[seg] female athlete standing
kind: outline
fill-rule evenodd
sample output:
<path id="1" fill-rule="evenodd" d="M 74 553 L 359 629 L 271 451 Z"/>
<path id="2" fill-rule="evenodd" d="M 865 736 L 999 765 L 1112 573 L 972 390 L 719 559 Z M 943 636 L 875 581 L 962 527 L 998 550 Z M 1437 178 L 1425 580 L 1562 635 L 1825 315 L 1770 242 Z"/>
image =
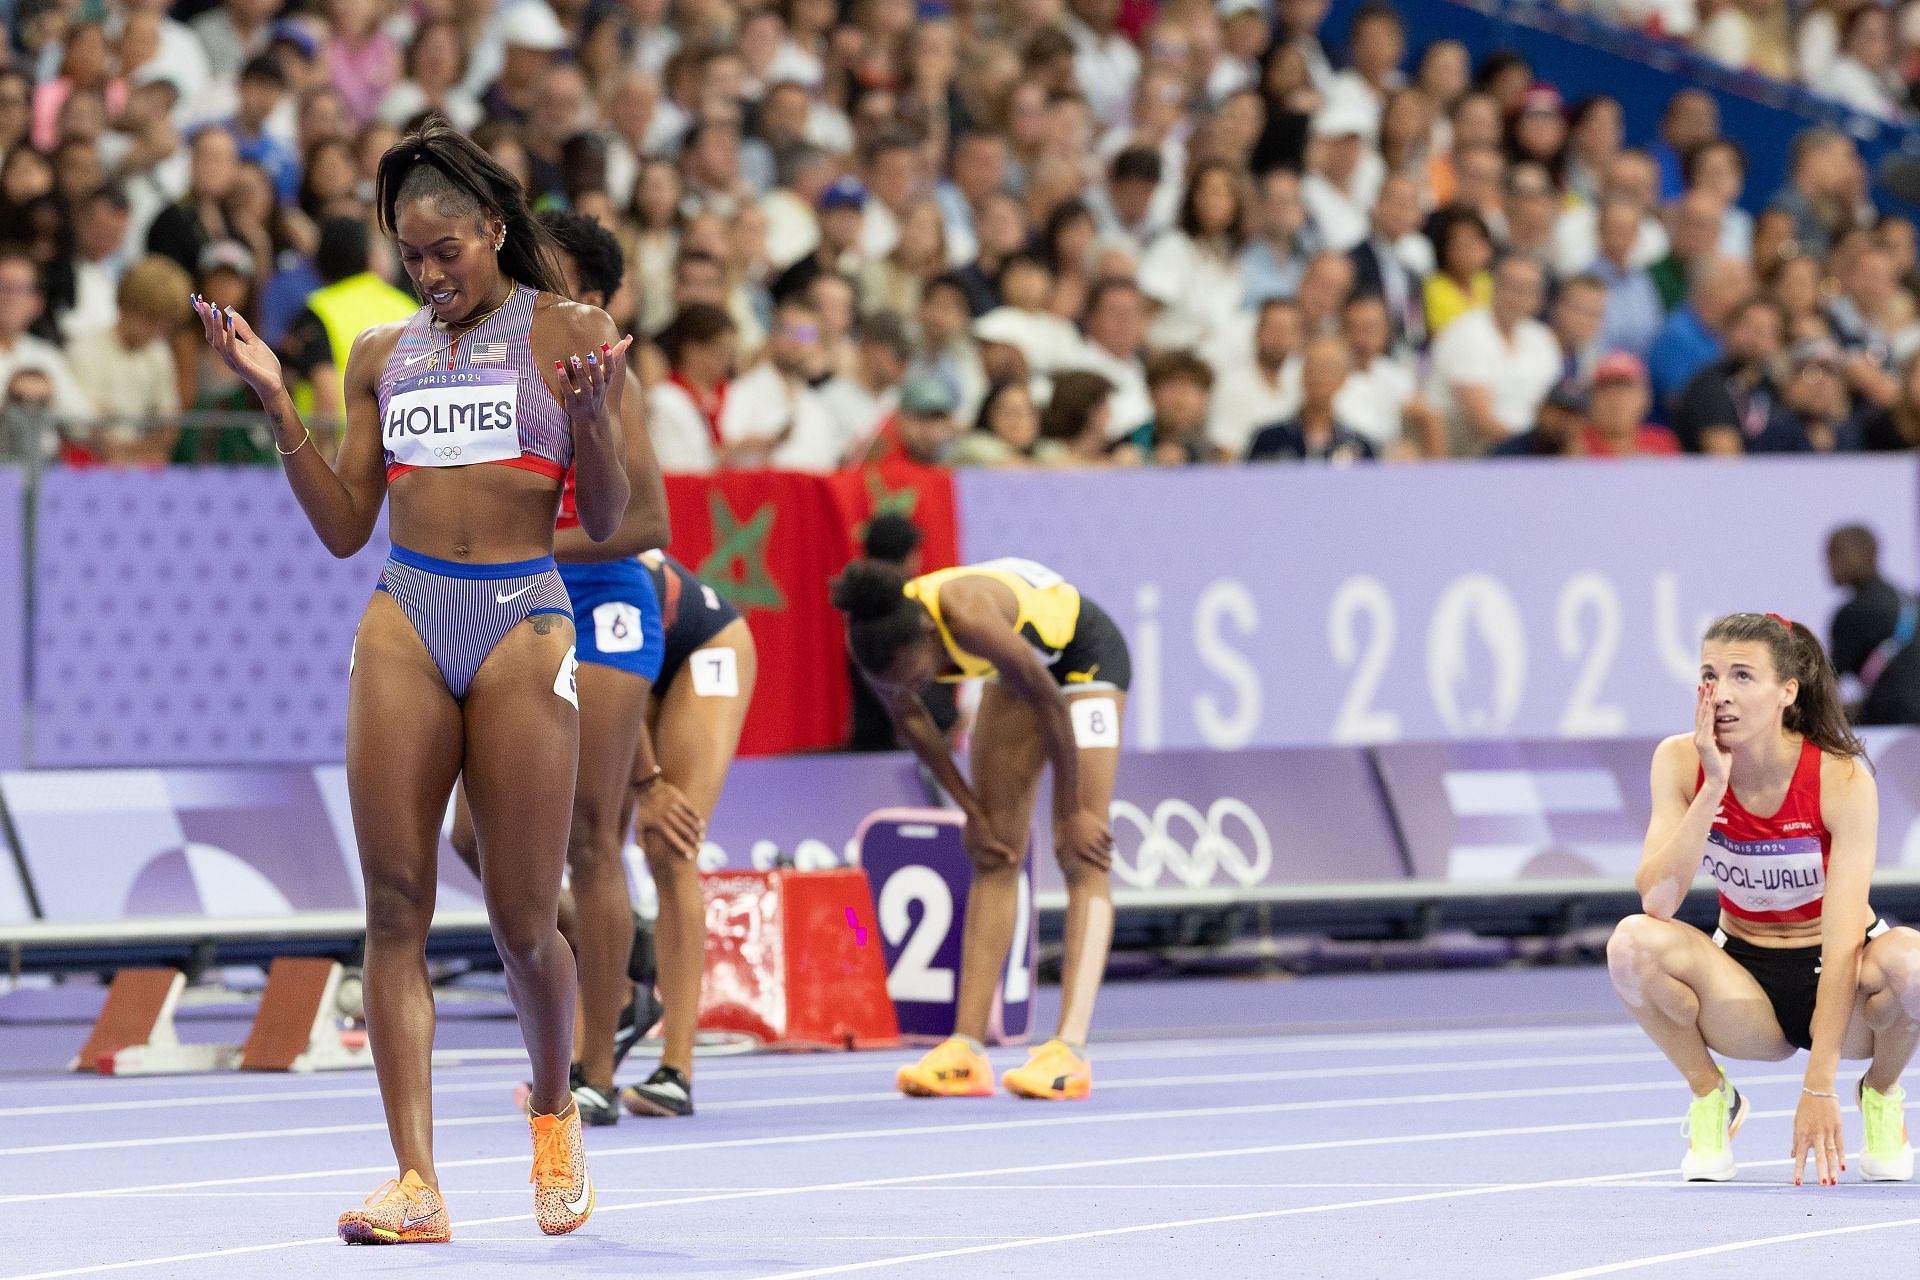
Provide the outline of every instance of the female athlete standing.
<path id="1" fill-rule="evenodd" d="M 390 148 L 377 167 L 376 207 L 426 305 L 413 319 L 364 331 L 354 342 L 344 378 L 348 426 L 336 469 L 320 457 L 287 397 L 277 359 L 243 319 L 195 301 L 213 350 L 259 395 L 277 432 L 290 483 L 322 542 L 338 556 L 365 545 L 389 489 L 392 554 L 356 634 L 348 729 L 349 787 L 367 897 L 366 1016 L 399 1176 L 338 1221 L 341 1238 L 358 1243 L 444 1242 L 451 1234 L 433 1163 L 431 1069 L 435 1009 L 423 952 L 435 898 L 438 834 L 454 779 L 464 773 L 477 827 L 485 900 L 534 1071 L 531 1118 L 535 1217 L 548 1235 L 570 1232 L 586 1221 L 595 1201 L 568 1081 L 575 996 L 574 962 L 556 922 L 577 748 L 572 618 L 552 557 L 554 517 L 568 466 L 576 468 L 579 518 L 590 536 L 611 536 L 629 500 L 618 420 L 627 347 L 604 312 L 566 301 L 548 247 L 516 181 L 466 137 L 435 121 Z"/>
<path id="2" fill-rule="evenodd" d="M 1608 943 L 1609 968 L 1619 996 L 1693 1089 L 1683 1176 L 1690 1181 L 1727 1181 L 1736 1173 L 1730 1144 L 1749 1107 L 1711 1057 L 1777 1061 L 1810 1050 L 1793 1128 L 1794 1179 L 1799 1184 L 1809 1150 L 1822 1185 L 1833 1185 L 1846 1164 L 1837 1071 L 1841 1057 L 1872 1060 L 1853 1090 L 1866 1123 L 1861 1173 L 1868 1180 L 1908 1180 L 1913 1171 L 1899 1079 L 1920 1040 L 1920 934 L 1879 921 L 1868 904 L 1878 822 L 1877 792 L 1860 744 L 1846 724 L 1829 660 L 1812 632 L 1777 615 L 1742 613 L 1718 619 L 1705 634 L 1694 733 L 1665 739 L 1652 765 L 1652 816 L 1636 881 L 1646 913 L 1624 918 Z M 1720 925 L 1713 938 L 1673 918 L 1703 862 L 1719 887 Z"/>
<path id="3" fill-rule="evenodd" d="M 624 464 L 633 491 L 624 518 L 612 537 L 596 542 L 581 529 L 569 476 L 554 535 L 554 554 L 577 624 L 579 751 L 567 858 L 569 890 L 561 902 L 561 926 L 576 959 L 579 993 L 569 1085 L 584 1124 L 611 1125 L 620 1118 L 613 1085 L 616 1031 L 633 987 L 625 975 L 634 932 L 629 883 L 622 858 L 630 767 L 654 768 L 645 737 L 647 703 L 663 657 L 660 613 L 653 584 L 636 553 L 665 545 L 669 534 L 664 487 L 643 418 L 643 397 L 637 394 L 622 397 Z M 576 212 L 548 211 L 538 221 L 553 238 L 556 266 L 570 298 L 604 310 L 622 283 L 625 258 L 613 233 Z M 457 794 L 451 844 L 477 875 L 480 860 L 464 786 Z M 697 821 L 681 813 L 679 827 L 697 843 Z"/>
<path id="4" fill-rule="evenodd" d="M 993 1093 L 991 1069 L 980 1045 L 1016 925 L 1019 879 L 1043 765 L 1054 768 L 1054 847 L 1069 889 L 1061 1004 L 1057 1034 L 1002 1080 L 1011 1092 L 1032 1098 L 1085 1098 L 1091 1089 L 1091 1069 L 1083 1051 L 1112 936 L 1110 806 L 1131 663 L 1124 637 L 1105 612 L 1050 570 L 1025 560 L 1005 559 L 913 577 L 869 560 L 852 564 L 833 588 L 833 604 L 849 616 L 849 649 L 904 738 L 966 815 L 965 843 L 972 865 L 954 1035 L 897 1075 L 900 1089 L 915 1096 L 984 1096 Z M 972 787 L 962 775 L 918 696 L 924 683 L 987 677 L 974 734 Z"/>
<path id="5" fill-rule="evenodd" d="M 705 954 L 706 924 L 697 857 L 700 839 L 722 793 L 757 680 L 757 651 L 747 623 L 718 592 L 669 555 L 651 551 L 640 558 L 654 579 L 664 630 L 663 661 L 656 680 L 648 730 L 633 769 L 634 826 L 658 893 L 655 946 L 659 990 L 666 1011 L 662 1021 L 663 1049 L 659 1065 L 646 1081 L 621 1091 L 623 1105 L 636 1116 L 677 1117 L 693 1114 L 691 1077 Z M 648 746 L 657 747 L 660 764 L 650 763 Z M 689 815 L 697 821 L 697 831 L 687 831 Z"/>

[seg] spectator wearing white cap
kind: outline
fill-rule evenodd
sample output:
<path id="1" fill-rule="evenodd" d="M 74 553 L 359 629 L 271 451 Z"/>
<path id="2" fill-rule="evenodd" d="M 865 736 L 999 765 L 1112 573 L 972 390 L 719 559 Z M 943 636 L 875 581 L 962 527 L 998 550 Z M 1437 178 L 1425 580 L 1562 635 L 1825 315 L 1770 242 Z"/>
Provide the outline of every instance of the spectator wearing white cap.
<path id="1" fill-rule="evenodd" d="M 1313 116 L 1310 127 L 1308 171 L 1302 183 L 1302 195 L 1307 210 L 1326 248 L 1346 254 L 1368 238 L 1370 212 L 1384 177 L 1384 163 L 1367 149 L 1367 141 L 1377 120 L 1351 92 L 1334 97 Z"/>
<path id="2" fill-rule="evenodd" d="M 1534 318 L 1545 298 L 1545 277 L 1538 265 L 1523 258 L 1506 258 L 1495 268 L 1492 306 L 1472 310 L 1456 320 L 1433 343 L 1428 395 L 1446 422 L 1450 454 L 1457 457 L 1479 456 L 1508 436 L 1531 429 L 1542 401 L 1561 377 L 1563 357 L 1551 330 Z"/>
<path id="3" fill-rule="evenodd" d="M 1157 308 L 1149 327 L 1149 344 L 1154 350 L 1203 349 L 1232 331 L 1243 300 L 1243 281 L 1237 265 L 1245 237 L 1246 214 L 1240 177 L 1234 169 L 1215 160 L 1200 164 L 1191 176 L 1175 227 L 1153 241 L 1139 267 L 1140 289 Z"/>
<path id="4" fill-rule="evenodd" d="M 556 59 L 558 53 L 570 47 L 570 37 L 551 7 L 543 0 L 516 0 L 497 18 L 497 33 L 501 56 L 498 77 L 480 98 L 488 117 L 520 123 L 526 122 L 541 81 Z"/>

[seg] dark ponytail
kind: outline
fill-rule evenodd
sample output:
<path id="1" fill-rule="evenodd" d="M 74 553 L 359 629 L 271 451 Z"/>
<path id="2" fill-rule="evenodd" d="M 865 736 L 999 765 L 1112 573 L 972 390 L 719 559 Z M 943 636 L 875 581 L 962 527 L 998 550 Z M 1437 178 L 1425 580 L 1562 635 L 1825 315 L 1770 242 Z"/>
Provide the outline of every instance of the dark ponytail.
<path id="1" fill-rule="evenodd" d="M 393 236 L 400 202 L 420 197 L 437 198 L 440 211 L 450 216 L 470 211 L 498 215 L 505 227 L 505 244 L 498 252 L 500 269 L 510 280 L 565 298 L 566 294 L 551 235 L 533 216 L 520 183 L 471 138 L 455 129 L 444 118 L 435 114 L 387 150 L 378 163 L 375 179 L 375 204 L 380 230 Z"/>
<path id="2" fill-rule="evenodd" d="M 1739 613 L 1718 618 L 1707 630 L 1704 642 L 1722 641 L 1763 644 L 1768 648 L 1779 680 L 1796 679 L 1800 684 L 1795 700 L 1784 712 L 1784 727 L 1803 736 L 1828 754 L 1843 757 L 1865 757 L 1866 749 L 1851 729 L 1839 692 L 1837 675 L 1819 639 L 1806 626 L 1775 614 Z"/>
<path id="3" fill-rule="evenodd" d="M 900 650 L 918 641 L 922 633 L 921 607 L 904 594 L 908 576 L 893 566 L 870 560 L 855 560 L 831 586 L 831 603 L 847 616 L 850 650 L 861 669 L 876 675 L 890 670 Z"/>

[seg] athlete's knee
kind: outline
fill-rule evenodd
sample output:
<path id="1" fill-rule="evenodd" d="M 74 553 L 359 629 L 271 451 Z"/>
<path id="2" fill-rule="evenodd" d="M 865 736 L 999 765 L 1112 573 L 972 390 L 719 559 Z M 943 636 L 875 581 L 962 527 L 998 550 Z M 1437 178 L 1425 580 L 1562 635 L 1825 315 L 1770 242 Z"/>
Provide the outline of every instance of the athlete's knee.
<path id="1" fill-rule="evenodd" d="M 403 875 L 377 874 L 368 878 L 366 886 L 366 916 L 368 940 L 375 944 L 403 945 L 424 944 L 431 922 L 435 886 L 418 884 L 416 878 Z"/>
<path id="2" fill-rule="evenodd" d="M 643 853 L 646 863 L 657 890 L 668 893 L 673 893 L 685 890 L 697 895 L 699 891 L 699 867 L 697 858 L 688 858 L 666 847 L 645 847 Z"/>
<path id="3" fill-rule="evenodd" d="M 524 905 L 515 910 L 490 910 L 490 923 L 493 940 L 503 962 L 511 968 L 521 968 L 535 964 L 558 935 L 558 922 L 555 914 L 530 909 Z"/>
<path id="4" fill-rule="evenodd" d="M 1862 965 L 1861 987 L 1869 994 L 1867 1011 L 1870 1023 L 1882 1031 L 1897 1023 L 1920 1020 L 1920 933 L 1902 929 L 1884 935 L 1871 944 Z"/>
<path id="5" fill-rule="evenodd" d="M 1111 878 L 1110 871 L 1082 859 L 1060 856 L 1057 861 L 1068 892 L 1110 890 Z"/>
<path id="6" fill-rule="evenodd" d="M 593 806 L 577 805 L 573 814 L 568 842 L 567 861 L 570 878 L 576 886 L 622 875 L 620 834 L 617 819 L 600 813 Z"/>
<path id="7" fill-rule="evenodd" d="M 1648 981 L 1664 973 L 1676 939 L 1674 931 L 1680 927 L 1673 922 L 1635 913 L 1624 918 L 1618 923 L 1607 944 L 1608 967 L 1616 990 L 1630 1006 L 1637 1007 L 1645 1000 Z"/>

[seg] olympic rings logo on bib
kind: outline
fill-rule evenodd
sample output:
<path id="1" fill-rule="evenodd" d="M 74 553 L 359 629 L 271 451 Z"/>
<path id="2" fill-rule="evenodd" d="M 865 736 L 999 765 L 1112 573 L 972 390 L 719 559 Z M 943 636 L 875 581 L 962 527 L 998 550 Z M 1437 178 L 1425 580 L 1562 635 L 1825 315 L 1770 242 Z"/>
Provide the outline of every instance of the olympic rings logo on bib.
<path id="1" fill-rule="evenodd" d="M 437 447 L 434 451 L 436 457 L 447 460 L 459 459 L 463 451 L 460 446 Z"/>

